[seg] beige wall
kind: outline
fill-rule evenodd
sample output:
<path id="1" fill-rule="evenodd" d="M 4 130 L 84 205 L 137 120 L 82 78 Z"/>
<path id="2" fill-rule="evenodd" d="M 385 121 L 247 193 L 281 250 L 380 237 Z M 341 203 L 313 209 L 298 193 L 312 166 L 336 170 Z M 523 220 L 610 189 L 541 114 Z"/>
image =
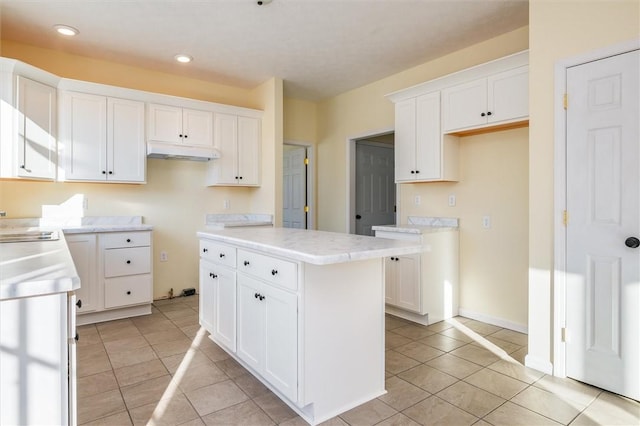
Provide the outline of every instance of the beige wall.
<path id="1" fill-rule="evenodd" d="M 460 266 L 461 288 L 460 306 L 468 312 L 483 315 L 523 328 L 527 326 L 527 177 L 528 133 L 527 128 L 462 138 L 460 144 L 461 182 L 455 183 L 399 184 L 401 221 L 406 221 L 406 215 L 431 216 L 453 216 L 461 218 L 461 262 Z M 321 102 L 318 106 L 318 229 L 342 232 L 347 231 L 346 212 L 347 138 L 394 128 L 394 106 L 383 95 L 528 48 L 528 28 L 524 27 L 515 31 L 459 51 L 360 88 Z M 486 214 L 492 215 L 493 227 L 488 230 L 482 229 L 481 217 Z M 455 208 L 448 207 L 448 193 L 455 193 L 459 201 Z M 414 194 L 423 197 L 419 207 L 412 204 Z"/>
<path id="2" fill-rule="evenodd" d="M 147 162 L 147 185 L 0 181 L 0 207 L 8 212 L 9 217 L 40 217 L 42 204 L 58 204 L 79 192 L 88 198 L 87 216 L 118 215 L 143 215 L 144 222 L 154 226 L 154 298 L 165 297 L 171 287 L 177 294 L 185 287 L 198 287 L 198 253 L 196 231 L 202 228 L 206 213 L 275 213 L 277 190 L 282 184 L 276 184 L 278 163 L 275 159 L 281 157 L 282 135 L 282 80 L 272 79 L 251 91 L 109 62 L 96 60 L 7 41 L 2 42 L 2 56 L 18 59 L 63 77 L 89 81 L 264 110 L 262 133 L 263 139 L 262 186 L 258 188 L 241 188 L 205 187 L 206 164 L 197 162 L 152 159 Z M 168 262 L 159 262 L 160 250 L 168 253 Z M 230 209 L 223 210 L 223 200 L 230 200 Z"/>
<path id="3" fill-rule="evenodd" d="M 554 144 L 554 107 L 559 100 L 554 100 L 554 67 L 557 61 L 617 43 L 640 37 L 640 3 L 636 0 L 581 1 L 563 0 L 546 1 L 532 0 L 530 4 L 530 94 L 529 195 L 529 347 L 528 364 L 550 369 L 552 362 L 552 346 L 553 232 Z"/>
<path id="4" fill-rule="evenodd" d="M 460 138 L 460 174 L 458 182 L 400 185 L 402 204 L 402 216 L 433 216 L 456 217 L 460 218 L 460 307 L 464 314 L 480 318 L 484 316 L 505 321 L 520 329 L 526 329 L 528 320 L 527 312 L 528 204 L 528 128 L 517 129 Z M 491 228 L 485 229 L 482 225 L 482 218 L 485 214 L 491 217 Z M 447 206 L 450 193 L 456 195 L 456 207 Z M 413 201 L 416 195 L 421 196 L 421 204 L 417 207 Z"/>

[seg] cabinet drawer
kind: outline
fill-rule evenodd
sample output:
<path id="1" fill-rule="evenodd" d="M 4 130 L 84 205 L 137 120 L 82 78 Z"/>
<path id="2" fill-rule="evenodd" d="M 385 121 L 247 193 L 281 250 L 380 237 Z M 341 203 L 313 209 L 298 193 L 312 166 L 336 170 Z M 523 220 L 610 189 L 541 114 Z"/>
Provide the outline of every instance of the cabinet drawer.
<path id="1" fill-rule="evenodd" d="M 292 262 L 267 256 L 252 252 L 239 249 L 238 252 L 237 269 L 260 279 L 280 286 L 292 290 L 297 290 L 297 264 Z"/>
<path id="2" fill-rule="evenodd" d="M 100 234 L 100 239 L 102 243 L 102 247 L 106 249 L 113 248 L 135 247 L 146 246 L 150 246 L 151 240 L 151 232 L 117 232 L 115 233 L 108 233 Z"/>
<path id="3" fill-rule="evenodd" d="M 227 245 L 208 240 L 200 240 L 200 254 L 201 258 L 206 259 L 215 263 L 235 268 L 236 264 L 236 249 Z"/>
<path id="4" fill-rule="evenodd" d="M 128 276 L 109 279 L 105 280 L 105 285 L 104 304 L 105 308 L 113 308 L 125 306 L 152 302 L 152 296 L 151 291 L 152 287 L 151 274 L 143 274 L 145 275 Z"/>
<path id="5" fill-rule="evenodd" d="M 131 248 L 111 249 L 104 251 L 104 274 L 105 278 L 122 276 L 149 273 L 151 272 L 151 259 L 149 247 L 135 247 Z"/>

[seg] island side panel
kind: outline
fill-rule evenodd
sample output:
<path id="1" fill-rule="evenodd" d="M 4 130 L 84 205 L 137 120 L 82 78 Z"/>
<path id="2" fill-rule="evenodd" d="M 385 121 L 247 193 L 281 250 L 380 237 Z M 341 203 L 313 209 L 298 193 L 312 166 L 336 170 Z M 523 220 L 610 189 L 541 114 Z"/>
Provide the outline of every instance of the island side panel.
<path id="1" fill-rule="evenodd" d="M 304 381 L 301 396 L 303 406 L 313 402 L 313 416 L 316 423 L 321 422 L 385 393 L 384 349 L 384 261 L 381 257 L 365 260 L 319 266 L 304 263 L 304 291 L 302 316 L 303 330 L 302 366 Z"/>

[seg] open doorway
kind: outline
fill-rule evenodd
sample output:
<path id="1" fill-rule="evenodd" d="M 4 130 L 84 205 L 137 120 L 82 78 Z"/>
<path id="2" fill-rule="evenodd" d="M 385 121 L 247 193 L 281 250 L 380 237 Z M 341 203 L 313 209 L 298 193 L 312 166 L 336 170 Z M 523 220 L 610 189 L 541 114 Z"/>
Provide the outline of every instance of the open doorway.
<path id="1" fill-rule="evenodd" d="M 387 131 L 350 139 L 350 168 L 349 175 L 351 176 L 349 212 L 350 220 L 350 233 L 361 235 L 373 235 L 372 226 L 395 224 L 396 220 L 396 190 L 394 174 L 394 132 Z"/>
<path id="2" fill-rule="evenodd" d="M 286 142 L 283 146 L 283 227 L 289 228 L 308 229 L 314 229 L 315 226 L 312 213 L 313 201 L 313 175 L 312 170 L 313 160 L 313 150 L 312 146 L 300 143 Z"/>

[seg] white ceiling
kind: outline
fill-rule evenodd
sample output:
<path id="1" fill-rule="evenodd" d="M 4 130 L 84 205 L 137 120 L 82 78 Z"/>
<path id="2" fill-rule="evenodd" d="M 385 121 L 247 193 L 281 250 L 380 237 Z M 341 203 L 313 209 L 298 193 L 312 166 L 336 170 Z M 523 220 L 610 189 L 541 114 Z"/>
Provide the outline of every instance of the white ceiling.
<path id="1" fill-rule="evenodd" d="M 314 100 L 326 98 L 372 82 L 446 54 L 526 25 L 528 21 L 528 0 L 274 0 L 271 4 L 258 6 L 255 0 L 0 0 L 1 38 L 101 59 L 168 72 L 240 87 L 252 88 L 274 76 L 284 79 L 285 96 Z M 68 24 L 81 32 L 73 39 L 55 35 L 52 28 L 54 24 Z M 187 65 L 176 63 L 173 58 L 178 52 L 194 56 L 194 61 Z"/>

